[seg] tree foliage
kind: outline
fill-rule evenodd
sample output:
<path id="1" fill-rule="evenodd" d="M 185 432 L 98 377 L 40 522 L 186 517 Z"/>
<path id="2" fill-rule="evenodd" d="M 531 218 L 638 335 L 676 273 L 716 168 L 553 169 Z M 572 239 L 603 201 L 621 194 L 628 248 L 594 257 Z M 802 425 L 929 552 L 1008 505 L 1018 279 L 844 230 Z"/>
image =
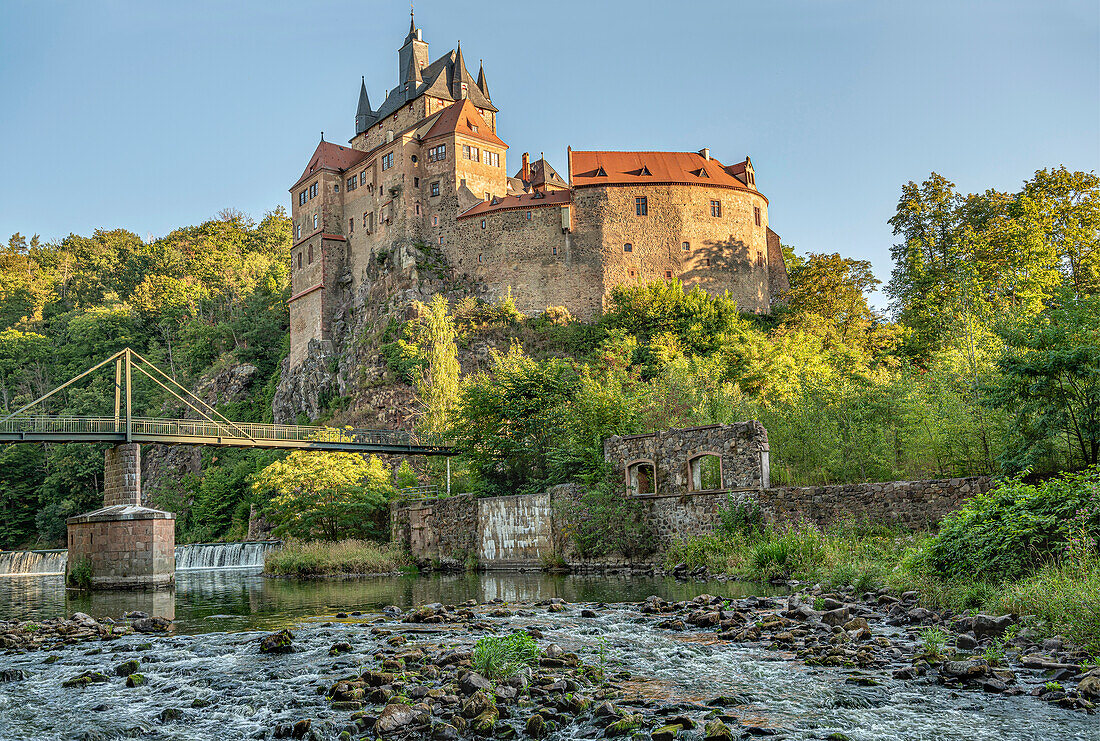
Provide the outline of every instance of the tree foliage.
<path id="1" fill-rule="evenodd" d="M 257 493 L 272 494 L 269 510 L 276 524 L 276 534 L 305 539 L 339 540 L 346 538 L 380 537 L 385 534 L 386 505 L 395 494 L 390 471 L 375 456 L 365 460 L 361 455 L 352 453 L 316 452 L 298 450 L 289 454 L 284 460 L 271 463 L 256 476 L 252 486 Z"/>

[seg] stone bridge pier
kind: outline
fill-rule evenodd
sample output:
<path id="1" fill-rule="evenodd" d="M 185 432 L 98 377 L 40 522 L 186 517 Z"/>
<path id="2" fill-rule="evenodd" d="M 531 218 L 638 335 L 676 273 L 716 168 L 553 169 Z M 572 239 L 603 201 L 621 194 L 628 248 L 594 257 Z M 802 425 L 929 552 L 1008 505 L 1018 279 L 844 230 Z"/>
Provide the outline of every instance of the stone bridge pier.
<path id="1" fill-rule="evenodd" d="M 132 442 L 117 445 L 105 451 L 104 488 L 104 508 L 67 519 L 68 543 L 68 571 L 70 575 L 90 574 L 90 586 L 94 589 L 138 589 L 171 587 L 174 583 L 175 561 L 174 514 L 142 506 L 141 487 L 141 459 L 140 444 Z"/>

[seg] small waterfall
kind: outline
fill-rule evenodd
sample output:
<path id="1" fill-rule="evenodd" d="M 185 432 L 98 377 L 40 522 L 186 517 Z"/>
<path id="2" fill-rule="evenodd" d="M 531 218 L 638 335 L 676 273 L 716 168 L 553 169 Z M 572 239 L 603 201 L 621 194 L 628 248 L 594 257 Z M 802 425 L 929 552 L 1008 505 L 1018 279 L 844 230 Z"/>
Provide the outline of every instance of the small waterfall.
<path id="1" fill-rule="evenodd" d="M 25 551 L 0 551 L 0 575 L 38 575 L 61 574 L 65 572 L 67 557 L 67 551 L 63 549 L 57 550 Z"/>
<path id="2" fill-rule="evenodd" d="M 265 554 L 282 546 L 281 541 L 251 541 L 253 542 L 210 543 L 176 546 L 176 570 L 247 568 L 259 568 L 263 566 Z"/>

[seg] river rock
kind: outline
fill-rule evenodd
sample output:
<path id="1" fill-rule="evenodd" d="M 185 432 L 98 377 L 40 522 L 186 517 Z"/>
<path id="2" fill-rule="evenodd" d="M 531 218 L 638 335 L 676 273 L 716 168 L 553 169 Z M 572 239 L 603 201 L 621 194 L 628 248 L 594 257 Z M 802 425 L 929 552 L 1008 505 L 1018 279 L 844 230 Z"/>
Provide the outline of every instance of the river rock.
<path id="1" fill-rule="evenodd" d="M 285 629 L 275 633 L 269 634 L 260 638 L 260 653 L 288 653 L 293 651 L 293 647 L 292 643 L 293 635 L 289 630 Z"/>
<path id="2" fill-rule="evenodd" d="M 825 624 L 831 626 L 842 626 L 849 621 L 850 615 L 848 607 L 841 607 L 823 612 L 820 619 Z"/>
<path id="3" fill-rule="evenodd" d="M 460 680 L 459 685 L 464 694 L 468 695 L 472 695 L 479 691 L 492 691 L 492 683 L 487 679 L 476 672 L 471 671 L 466 673 Z"/>
<path id="4" fill-rule="evenodd" d="M 386 705 L 376 721 L 375 730 L 380 733 L 390 733 L 410 725 L 416 721 L 416 711 L 411 707 L 402 703 L 392 703 Z"/>
<path id="5" fill-rule="evenodd" d="M 135 688 L 144 685 L 146 682 L 144 675 L 139 673 L 132 673 L 127 678 L 125 684 L 127 688 Z M 193 703 L 192 707 L 194 707 Z"/>
<path id="6" fill-rule="evenodd" d="M 140 661 L 133 659 L 124 662 L 116 666 L 114 669 L 116 676 L 127 676 L 135 673 L 140 667 Z"/>
<path id="7" fill-rule="evenodd" d="M 704 737 L 705 741 L 732 741 L 735 737 L 729 727 L 720 720 L 716 719 L 709 722 L 705 725 Z M 736 738 L 740 737 L 739 733 Z"/>
<path id="8" fill-rule="evenodd" d="M 104 683 L 108 681 L 108 677 L 101 672 L 95 671 L 86 671 L 75 677 L 69 679 L 62 682 L 62 687 L 68 688 L 71 687 L 85 687 L 90 684 L 97 683 Z"/>
<path id="9" fill-rule="evenodd" d="M 982 614 L 978 614 L 973 619 L 973 630 L 976 636 L 980 638 L 990 636 L 1001 636 L 1015 621 L 1012 615 L 1005 615 L 997 617 Z"/>
<path id="10" fill-rule="evenodd" d="M 28 676 L 26 672 L 20 669 L 4 669 L 0 671 L 0 682 L 7 682 L 20 681 L 26 679 Z"/>
<path id="11" fill-rule="evenodd" d="M 1091 701 L 1100 701 L 1100 669 L 1094 669 L 1083 679 L 1079 683 L 1077 689 L 1080 695 Z"/>
<path id="12" fill-rule="evenodd" d="M 143 633 L 156 633 L 168 631 L 171 622 L 162 617 L 151 617 L 149 618 L 141 618 L 134 620 L 131 626 L 135 631 Z"/>
<path id="13" fill-rule="evenodd" d="M 968 680 L 977 679 L 986 676 L 989 672 L 989 667 L 983 661 L 975 660 L 968 660 L 964 661 L 944 661 L 940 668 L 941 675 L 953 678 Z"/>
<path id="14" fill-rule="evenodd" d="M 978 641 L 970 635 L 966 633 L 961 633 L 956 638 L 955 644 L 957 649 L 961 651 L 973 651 L 978 645 Z"/>

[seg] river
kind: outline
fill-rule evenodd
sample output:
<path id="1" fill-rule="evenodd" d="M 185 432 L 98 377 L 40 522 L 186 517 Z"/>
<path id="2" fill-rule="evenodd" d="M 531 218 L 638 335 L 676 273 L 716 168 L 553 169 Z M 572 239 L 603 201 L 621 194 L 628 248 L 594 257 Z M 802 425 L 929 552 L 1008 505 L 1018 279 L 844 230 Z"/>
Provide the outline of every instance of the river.
<path id="1" fill-rule="evenodd" d="M 83 644 L 57 652 L 61 659 L 45 664 L 42 652 L 0 656 L 0 670 L 24 670 L 28 678 L 0 684 L 0 739 L 105 739 L 148 735 L 163 739 L 219 739 L 268 738 L 276 723 L 309 717 L 321 739 L 336 739 L 349 714 L 333 710 L 317 689 L 354 670 L 364 654 L 327 655 L 335 640 L 361 646 L 384 606 L 498 600 L 526 602 L 560 597 L 571 603 L 607 603 L 611 608 L 586 619 L 578 611 L 517 613 L 507 627 L 538 626 L 550 641 L 595 660 L 599 650 L 612 669 L 629 668 L 646 694 L 664 702 L 699 701 L 717 695 L 747 694 L 752 700 L 740 710 L 744 719 L 792 740 L 825 739 L 835 733 L 856 741 L 927 741 L 942 739 L 1005 741 L 1098 741 L 1100 721 L 1025 697 L 992 696 L 885 678 L 878 687 L 852 686 L 840 670 L 807 667 L 759 646 L 712 641 L 702 632 L 671 633 L 654 629 L 631 605 L 654 593 L 672 601 L 706 593 L 732 597 L 763 591 L 753 586 L 729 582 L 684 582 L 662 578 L 552 576 L 539 573 L 508 573 L 322 581 L 269 580 L 250 570 L 179 572 L 176 593 L 98 593 L 85 597 L 65 592 L 60 577 L 29 576 L 0 578 L 0 619 L 42 619 L 83 611 L 95 616 L 116 616 L 132 608 L 175 618 L 174 634 L 168 637 L 130 636 L 107 643 Z M 114 666 L 129 658 L 140 659 L 148 685 L 129 690 L 118 680 L 80 690 L 62 690 L 59 683 L 82 670 L 98 669 L 110 675 Z M 255 642 L 258 631 L 292 626 L 299 652 L 280 656 L 258 654 Z M 168 708 L 182 708 L 181 719 L 162 724 L 160 716 Z M 579 738 L 580 730 L 565 728 L 555 739 Z M 444 638 L 420 636 L 417 640 L 464 641 L 459 634 Z"/>

